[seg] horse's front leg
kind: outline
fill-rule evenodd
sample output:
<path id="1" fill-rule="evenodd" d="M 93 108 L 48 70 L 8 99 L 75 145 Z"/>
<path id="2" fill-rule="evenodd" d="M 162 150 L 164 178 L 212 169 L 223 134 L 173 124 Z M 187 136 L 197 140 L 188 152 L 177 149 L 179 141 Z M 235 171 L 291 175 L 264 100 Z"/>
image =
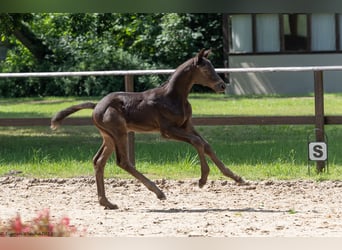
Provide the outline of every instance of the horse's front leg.
<path id="1" fill-rule="evenodd" d="M 201 170 L 201 177 L 199 181 L 199 187 L 202 187 L 201 188 L 206 184 L 210 169 L 205 157 L 204 145 L 206 142 L 199 136 L 195 133 L 193 133 L 193 130 L 190 126 L 190 129 L 179 128 L 175 127 L 170 127 L 172 128 L 168 128 L 161 131 L 162 136 L 168 139 L 172 139 L 186 142 L 192 145 L 196 150 L 197 151 L 200 162 Z"/>
<path id="2" fill-rule="evenodd" d="M 206 140 L 201 137 L 195 130 L 193 127 L 188 126 L 188 129 L 173 127 L 163 131 L 162 135 L 165 137 L 187 142 L 194 146 L 198 153 L 200 159 L 201 167 L 201 178 L 199 181 L 199 186 L 202 187 L 206 183 L 209 172 L 209 167 L 207 163 L 205 158 L 205 154 L 209 156 L 222 173 L 224 175 L 232 179 L 241 184 L 246 182 L 239 176 L 234 173 L 221 162 L 213 151 L 211 147 Z"/>
<path id="3" fill-rule="evenodd" d="M 209 144 L 209 143 L 206 142 L 198 132 L 197 132 L 194 128 L 192 132 L 200 138 L 203 142 L 204 150 L 205 154 L 209 156 L 210 158 L 215 164 L 218 167 L 222 174 L 232 179 L 238 183 L 241 184 L 245 184 L 245 182 L 242 177 L 241 177 L 237 175 L 232 171 L 224 165 L 224 164 L 217 156 L 214 152 Z"/>
<path id="4" fill-rule="evenodd" d="M 211 159 L 219 169 L 223 175 L 229 177 L 235 181 L 240 184 L 245 184 L 245 182 L 243 179 L 243 178 L 236 174 L 224 165 L 224 163 L 220 160 L 218 158 L 208 143 L 205 147 L 205 152 Z"/>

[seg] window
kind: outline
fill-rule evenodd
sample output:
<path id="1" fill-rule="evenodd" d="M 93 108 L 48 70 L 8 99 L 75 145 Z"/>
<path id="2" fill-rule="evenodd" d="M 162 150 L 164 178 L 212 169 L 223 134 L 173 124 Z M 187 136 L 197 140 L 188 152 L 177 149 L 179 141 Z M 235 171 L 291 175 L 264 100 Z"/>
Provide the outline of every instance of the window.
<path id="1" fill-rule="evenodd" d="M 260 52 L 279 52 L 280 50 L 279 27 L 279 22 L 278 15 L 276 14 L 259 14 L 257 15 L 256 16 L 256 43 L 257 51 Z"/>
<path id="2" fill-rule="evenodd" d="M 285 13 L 283 14 L 234 14 L 229 16 L 230 38 L 230 46 L 229 50 L 231 54 L 252 54 L 273 53 L 301 53 L 342 52 L 342 14 L 317 14 Z"/>
<path id="3" fill-rule="evenodd" d="M 312 35 L 311 39 L 312 43 L 312 50 L 317 51 L 331 51 L 336 49 L 335 26 L 335 19 L 333 14 L 312 14 L 311 21 L 311 25 Z"/>
<path id="4" fill-rule="evenodd" d="M 251 52 L 253 51 L 252 40 L 252 20 L 251 15 L 247 14 L 248 15 L 235 15 L 231 17 L 231 29 L 232 39 L 231 52 Z"/>
<path id="5" fill-rule="evenodd" d="M 309 47 L 308 38 L 307 15 L 303 14 L 284 14 L 282 15 L 283 21 L 283 37 L 284 45 L 283 50 L 286 51 L 304 51 L 308 50 Z"/>

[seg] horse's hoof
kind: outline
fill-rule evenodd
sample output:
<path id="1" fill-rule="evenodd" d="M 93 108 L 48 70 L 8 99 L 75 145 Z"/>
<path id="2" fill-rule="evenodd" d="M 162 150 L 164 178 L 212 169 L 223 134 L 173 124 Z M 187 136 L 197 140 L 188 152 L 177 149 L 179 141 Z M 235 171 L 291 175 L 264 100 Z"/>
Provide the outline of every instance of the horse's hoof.
<path id="1" fill-rule="evenodd" d="M 206 182 L 206 181 L 199 180 L 198 184 L 199 188 L 203 188 L 205 186 Z"/>
<path id="2" fill-rule="evenodd" d="M 162 191 L 161 193 L 157 195 L 158 199 L 162 200 L 166 200 L 166 197 L 164 193 Z"/>
<path id="3" fill-rule="evenodd" d="M 103 209 L 108 210 L 113 210 L 118 209 L 118 206 L 114 204 L 112 204 L 105 206 L 105 208 Z"/>
<path id="4" fill-rule="evenodd" d="M 103 208 L 105 209 L 109 209 L 111 210 L 118 209 L 118 206 L 115 204 L 113 204 L 110 202 L 105 198 L 100 198 L 99 201 L 100 205 L 105 207 Z"/>
<path id="5" fill-rule="evenodd" d="M 235 182 L 240 186 L 246 186 L 250 185 L 250 183 L 246 181 L 242 178 L 241 177 Z"/>

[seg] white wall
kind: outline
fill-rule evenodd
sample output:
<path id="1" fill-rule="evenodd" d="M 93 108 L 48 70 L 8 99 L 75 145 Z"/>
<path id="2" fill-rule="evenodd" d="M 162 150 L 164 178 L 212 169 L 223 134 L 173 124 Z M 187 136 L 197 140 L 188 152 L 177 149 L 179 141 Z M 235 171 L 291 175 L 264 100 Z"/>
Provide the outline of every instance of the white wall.
<path id="1" fill-rule="evenodd" d="M 313 72 L 270 72 L 268 73 L 230 73 L 230 80 L 231 83 L 227 90 L 228 94 L 236 94 L 240 95 L 249 94 L 282 94 L 299 95 L 313 93 L 314 89 L 314 85 Z M 230 55 L 229 64 L 231 68 L 264 67 L 275 67 L 298 66 L 323 66 L 342 65 L 342 54 L 318 54 L 296 55 L 281 55 Z M 328 72 L 324 72 L 324 88 L 326 93 L 337 92 L 342 92 L 342 71 L 330 71 Z"/>

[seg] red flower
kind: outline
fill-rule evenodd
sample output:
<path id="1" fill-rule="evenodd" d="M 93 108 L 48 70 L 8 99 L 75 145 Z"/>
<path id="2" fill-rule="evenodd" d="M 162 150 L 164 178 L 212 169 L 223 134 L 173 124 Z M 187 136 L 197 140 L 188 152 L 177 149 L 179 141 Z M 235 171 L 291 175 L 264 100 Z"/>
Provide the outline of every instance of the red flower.
<path id="1" fill-rule="evenodd" d="M 69 227 L 70 223 L 70 219 L 67 217 L 63 217 L 61 220 L 61 224 L 67 227 Z"/>
<path id="2" fill-rule="evenodd" d="M 21 218 L 19 214 L 17 214 L 17 215 L 12 222 L 12 228 L 17 235 L 20 235 L 22 232 L 24 224 L 23 226 L 21 219 Z"/>

